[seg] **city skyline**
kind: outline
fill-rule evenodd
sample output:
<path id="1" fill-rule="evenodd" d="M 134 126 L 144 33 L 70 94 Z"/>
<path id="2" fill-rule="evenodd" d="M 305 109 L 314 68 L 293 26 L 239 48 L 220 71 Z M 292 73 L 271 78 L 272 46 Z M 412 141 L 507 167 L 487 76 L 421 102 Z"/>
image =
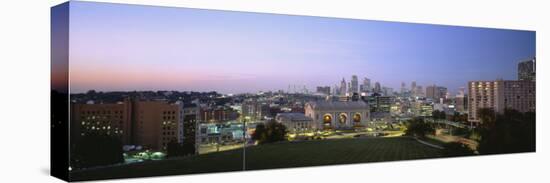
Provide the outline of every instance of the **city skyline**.
<path id="1" fill-rule="evenodd" d="M 51 80 L 50 87 L 51 175 L 69 181 L 274 169 L 392 161 L 515 153 L 536 152 L 536 98 L 536 31 L 482 28 L 271 14 L 72 1 L 51 8 Z"/>
<path id="2" fill-rule="evenodd" d="M 517 64 L 521 61 L 535 56 L 535 31 L 526 31 L 448 26 L 330 18 L 220 11 L 111 4 L 98 4 L 90 2 L 71 2 L 70 24 L 70 93 L 80 93 L 90 90 L 105 91 L 160 90 L 198 91 L 217 91 L 223 93 L 237 93 L 285 90 L 291 85 L 304 85 L 312 92 L 316 86 L 335 86 L 343 77 L 349 82 L 352 75 L 357 75 L 360 81 L 365 77 L 370 78 L 373 86 L 375 82 L 398 90 L 402 81 L 410 88 L 411 81 L 416 81 L 417 85 L 426 87 L 433 84 L 447 87 L 452 93 L 465 86 L 471 80 L 517 79 Z"/>

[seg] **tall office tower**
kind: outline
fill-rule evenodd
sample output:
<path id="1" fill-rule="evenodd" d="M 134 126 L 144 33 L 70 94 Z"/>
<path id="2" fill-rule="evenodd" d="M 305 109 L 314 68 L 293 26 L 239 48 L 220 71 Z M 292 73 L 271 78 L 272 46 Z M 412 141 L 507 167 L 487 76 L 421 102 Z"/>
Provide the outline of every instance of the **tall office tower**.
<path id="1" fill-rule="evenodd" d="M 460 87 L 458 91 L 458 92 L 457 96 L 461 95 L 459 96 L 464 96 L 465 94 L 465 87 Z"/>
<path id="2" fill-rule="evenodd" d="M 439 94 L 439 98 L 442 99 L 446 99 L 448 98 L 450 93 L 449 93 L 447 88 L 446 87 L 438 86 L 437 89 L 437 93 Z"/>
<path id="3" fill-rule="evenodd" d="M 340 84 L 340 89 L 339 94 L 341 95 L 345 95 L 347 92 L 347 86 L 346 86 L 347 84 L 345 80 L 345 78 L 343 78 Z"/>
<path id="4" fill-rule="evenodd" d="M 518 64 L 518 80 L 522 80 L 535 81 L 536 79 L 536 57 L 534 58 L 522 61 Z"/>
<path id="5" fill-rule="evenodd" d="M 110 104 L 74 104 L 72 109 L 73 121 L 79 124 L 73 126 L 76 130 L 78 136 L 84 136 L 91 131 L 98 132 L 113 136 L 120 137 L 122 144 L 128 144 L 141 145 L 147 148 L 158 150 L 164 150 L 169 142 L 182 140 L 182 121 L 181 104 L 164 101 L 144 101 L 125 99 L 124 101 Z"/>
<path id="6" fill-rule="evenodd" d="M 182 106 L 175 104 L 171 104 L 165 101 L 135 101 L 133 105 L 134 117 L 132 124 L 134 125 L 133 132 L 133 137 L 136 143 L 152 149 L 161 150 L 165 150 L 169 142 L 173 140 L 178 140 L 179 132 L 180 132 L 179 128 L 182 128 L 180 121 L 181 115 L 180 111 Z"/>
<path id="7" fill-rule="evenodd" d="M 511 80 L 498 80 L 494 81 L 469 81 L 468 84 L 468 117 L 470 122 L 479 123 L 480 121 L 478 114 L 478 110 L 484 108 L 489 108 L 494 110 L 495 112 L 500 113 L 504 112 L 504 109 L 512 109 L 521 112 L 535 112 L 536 110 L 535 100 L 536 94 L 535 81 L 523 80 L 525 81 Z"/>
<path id="8" fill-rule="evenodd" d="M 382 92 L 384 96 L 393 96 L 393 88 L 387 87 L 382 87 Z"/>
<path id="9" fill-rule="evenodd" d="M 434 99 L 436 94 L 435 95 L 436 86 L 434 85 L 429 85 L 431 86 L 427 86 L 426 89 L 426 97 L 429 98 Z"/>
<path id="10" fill-rule="evenodd" d="M 359 86 L 358 82 L 359 84 L 358 77 L 356 75 L 352 75 L 350 91 L 351 94 L 356 93 L 358 93 L 359 90 L 357 89 L 359 89 L 358 84 Z"/>
<path id="11" fill-rule="evenodd" d="M 381 86 L 379 82 L 375 82 L 374 91 L 376 93 L 381 93 L 382 91 L 382 90 Z"/>
<path id="12" fill-rule="evenodd" d="M 400 90 L 401 94 L 404 94 L 406 91 L 406 86 L 405 82 L 402 82 L 401 85 L 401 89 Z"/>
<path id="13" fill-rule="evenodd" d="M 447 88 L 439 86 L 433 85 L 426 87 L 426 97 L 429 98 L 430 98 L 434 101 L 440 101 L 440 99 L 445 99 L 446 97 L 447 92 Z"/>
<path id="14" fill-rule="evenodd" d="M 331 89 L 330 86 L 318 86 L 316 92 L 319 93 L 327 95 L 331 95 L 330 94 Z"/>
<path id="15" fill-rule="evenodd" d="M 369 92 L 371 89 L 371 80 L 365 77 L 363 81 L 364 88 L 362 89 L 364 89 L 363 92 Z"/>
<path id="16" fill-rule="evenodd" d="M 467 109 L 467 97 L 465 93 L 465 89 L 464 87 L 460 87 L 456 96 L 455 97 L 454 102 L 455 100 L 455 108 L 457 112 L 461 113 L 465 113 Z"/>
<path id="17" fill-rule="evenodd" d="M 182 127 L 180 131 L 180 138 L 179 143 L 190 144 L 194 144 L 195 148 L 195 152 L 193 153 L 197 154 L 199 149 L 198 147 L 199 143 L 196 143 L 200 140 L 198 139 L 199 135 L 199 123 L 198 118 L 200 109 L 199 108 L 196 104 L 189 104 L 191 105 L 182 106 L 181 114 L 182 118 L 182 123 L 180 126 Z"/>
<path id="18" fill-rule="evenodd" d="M 416 95 L 416 91 L 417 87 L 416 85 L 416 81 L 412 81 L 411 85 L 411 89 L 410 90 L 412 94 L 412 95 Z"/>
<path id="19" fill-rule="evenodd" d="M 445 99 L 452 99 L 454 96 L 453 97 L 450 91 L 447 91 L 445 94 L 444 100 Z"/>
<path id="20" fill-rule="evenodd" d="M 424 97 L 425 95 L 424 90 L 423 92 L 423 87 L 421 86 L 417 86 L 416 89 L 415 95 L 420 97 Z"/>
<path id="21" fill-rule="evenodd" d="M 91 133 L 98 133 L 113 136 L 119 138 L 123 144 L 130 144 L 134 143 L 132 137 L 132 110 L 130 101 L 127 99 L 123 102 L 108 104 L 97 104 L 89 103 L 83 104 L 73 103 L 71 106 L 71 139 L 78 139 L 83 136 L 87 136 Z"/>

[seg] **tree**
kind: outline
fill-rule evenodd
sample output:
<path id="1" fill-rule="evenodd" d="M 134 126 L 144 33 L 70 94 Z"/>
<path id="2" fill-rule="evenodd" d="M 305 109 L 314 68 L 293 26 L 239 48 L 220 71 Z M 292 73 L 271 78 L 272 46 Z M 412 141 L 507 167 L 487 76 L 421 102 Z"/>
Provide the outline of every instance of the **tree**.
<path id="1" fill-rule="evenodd" d="M 266 141 L 267 137 L 267 130 L 265 124 L 261 123 L 259 124 L 257 124 L 254 132 L 251 137 L 252 137 L 252 139 L 259 142 L 263 142 Z"/>
<path id="2" fill-rule="evenodd" d="M 417 137 L 421 137 L 422 138 L 426 136 L 427 135 L 431 135 L 435 134 L 435 130 L 432 126 L 431 124 L 426 123 L 423 119 L 419 118 L 415 118 L 408 121 L 407 122 L 407 128 L 405 132 L 406 135 Z"/>
<path id="3" fill-rule="evenodd" d="M 445 119 L 446 117 L 446 113 L 444 111 L 434 110 L 432 113 L 432 118 L 435 119 Z"/>
<path id="4" fill-rule="evenodd" d="M 463 122 L 464 123 L 468 122 L 468 114 L 461 114 L 457 120 L 459 122 Z"/>
<path id="5" fill-rule="evenodd" d="M 450 120 L 456 122 L 468 122 L 468 115 L 466 114 L 461 114 L 458 112 L 454 112 L 452 116 L 450 116 Z"/>
<path id="6" fill-rule="evenodd" d="M 471 134 L 471 130 L 467 129 L 469 128 L 452 127 L 451 126 L 453 133 L 453 135 L 458 136 L 469 137 Z"/>
<path id="7" fill-rule="evenodd" d="M 480 126 L 477 130 L 480 135 L 479 145 L 477 149 L 480 154 L 495 154 L 504 153 L 527 152 L 532 152 L 536 150 L 535 138 L 536 134 L 535 123 L 535 113 L 530 112 L 526 113 L 522 113 L 514 110 L 505 110 L 503 114 L 496 114 L 494 111 L 490 110 L 480 110 L 479 115 L 482 124 Z"/>
<path id="8" fill-rule="evenodd" d="M 196 150 L 195 145 L 193 140 L 185 139 L 181 144 L 177 142 L 177 140 L 176 139 L 172 139 L 167 145 L 166 152 L 167 150 L 167 157 L 174 157 L 181 156 L 194 155 Z"/>
<path id="9" fill-rule="evenodd" d="M 74 153 L 71 157 L 73 167 L 82 168 L 115 164 L 124 162 L 122 144 L 120 140 L 116 137 L 103 134 L 91 133 L 84 136 L 80 137 L 75 145 Z"/>
<path id="10" fill-rule="evenodd" d="M 194 155 L 196 151 L 195 143 L 194 140 L 184 140 L 183 144 L 181 146 L 182 150 L 183 148 L 182 152 L 184 156 L 190 155 Z"/>
<path id="11" fill-rule="evenodd" d="M 446 143 L 444 146 L 443 154 L 448 157 L 461 156 L 463 156 L 474 155 L 474 151 L 469 147 L 466 145 L 462 143 L 456 142 L 449 142 L 451 143 Z"/>
<path id="12" fill-rule="evenodd" d="M 181 145 L 174 139 L 172 139 L 167 145 L 166 150 L 167 153 L 167 157 L 171 157 L 182 156 L 184 154 Z"/>
<path id="13" fill-rule="evenodd" d="M 285 136 L 286 136 L 287 131 L 285 126 L 284 125 L 273 120 L 272 120 L 264 124 L 258 124 L 255 131 L 252 135 L 252 139 L 258 141 L 259 144 L 271 143 L 286 140 Z"/>
<path id="14" fill-rule="evenodd" d="M 490 108 L 482 108 L 478 110 L 478 118 L 480 119 L 481 123 L 481 128 L 484 129 L 491 129 L 495 125 L 496 119 L 496 114 L 494 110 Z"/>

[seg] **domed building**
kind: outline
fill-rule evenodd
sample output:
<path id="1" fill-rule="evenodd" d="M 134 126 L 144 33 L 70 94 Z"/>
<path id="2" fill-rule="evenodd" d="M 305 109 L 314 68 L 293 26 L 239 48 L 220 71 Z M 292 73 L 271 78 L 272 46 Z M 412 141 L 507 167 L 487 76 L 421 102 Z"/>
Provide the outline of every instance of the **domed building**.
<path id="1" fill-rule="evenodd" d="M 317 101 L 315 102 L 310 102 L 306 103 L 305 108 L 305 115 L 313 119 L 313 127 L 319 130 L 330 129 L 351 129 L 355 127 L 362 127 L 366 126 L 369 120 L 370 114 L 369 105 L 362 101 Z"/>

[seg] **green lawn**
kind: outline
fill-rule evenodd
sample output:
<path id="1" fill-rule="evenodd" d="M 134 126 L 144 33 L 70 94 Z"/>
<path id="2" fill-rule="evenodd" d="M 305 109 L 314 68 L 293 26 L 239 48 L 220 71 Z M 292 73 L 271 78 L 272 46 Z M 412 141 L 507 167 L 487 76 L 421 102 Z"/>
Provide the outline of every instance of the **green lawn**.
<path id="1" fill-rule="evenodd" d="M 441 157 L 441 150 L 430 147 L 419 143 L 414 139 L 402 137 L 394 137 L 390 138 L 376 138 L 354 139 L 325 140 L 323 141 L 307 141 L 291 143 L 272 144 L 270 145 L 247 148 L 246 154 L 247 170 L 253 170 L 274 168 L 295 167 L 342 164 L 388 161 L 433 158 Z"/>
<path id="2" fill-rule="evenodd" d="M 287 142 L 250 147 L 246 149 L 246 170 L 253 170 L 266 169 L 273 168 L 294 167 L 328 165 L 371 162 L 434 158 L 441 157 L 441 150 L 429 147 L 419 143 L 413 139 L 402 137 L 397 137 L 393 138 L 376 138 L 348 139 L 313 141 L 293 142 Z M 198 173 L 232 171 L 238 171 L 243 170 L 242 162 L 242 149 L 228 151 L 208 154 L 191 157 L 152 161 L 121 166 L 117 166 L 77 171 L 71 173 L 72 180 L 84 180 L 114 178 L 136 177 L 166 175 Z"/>

